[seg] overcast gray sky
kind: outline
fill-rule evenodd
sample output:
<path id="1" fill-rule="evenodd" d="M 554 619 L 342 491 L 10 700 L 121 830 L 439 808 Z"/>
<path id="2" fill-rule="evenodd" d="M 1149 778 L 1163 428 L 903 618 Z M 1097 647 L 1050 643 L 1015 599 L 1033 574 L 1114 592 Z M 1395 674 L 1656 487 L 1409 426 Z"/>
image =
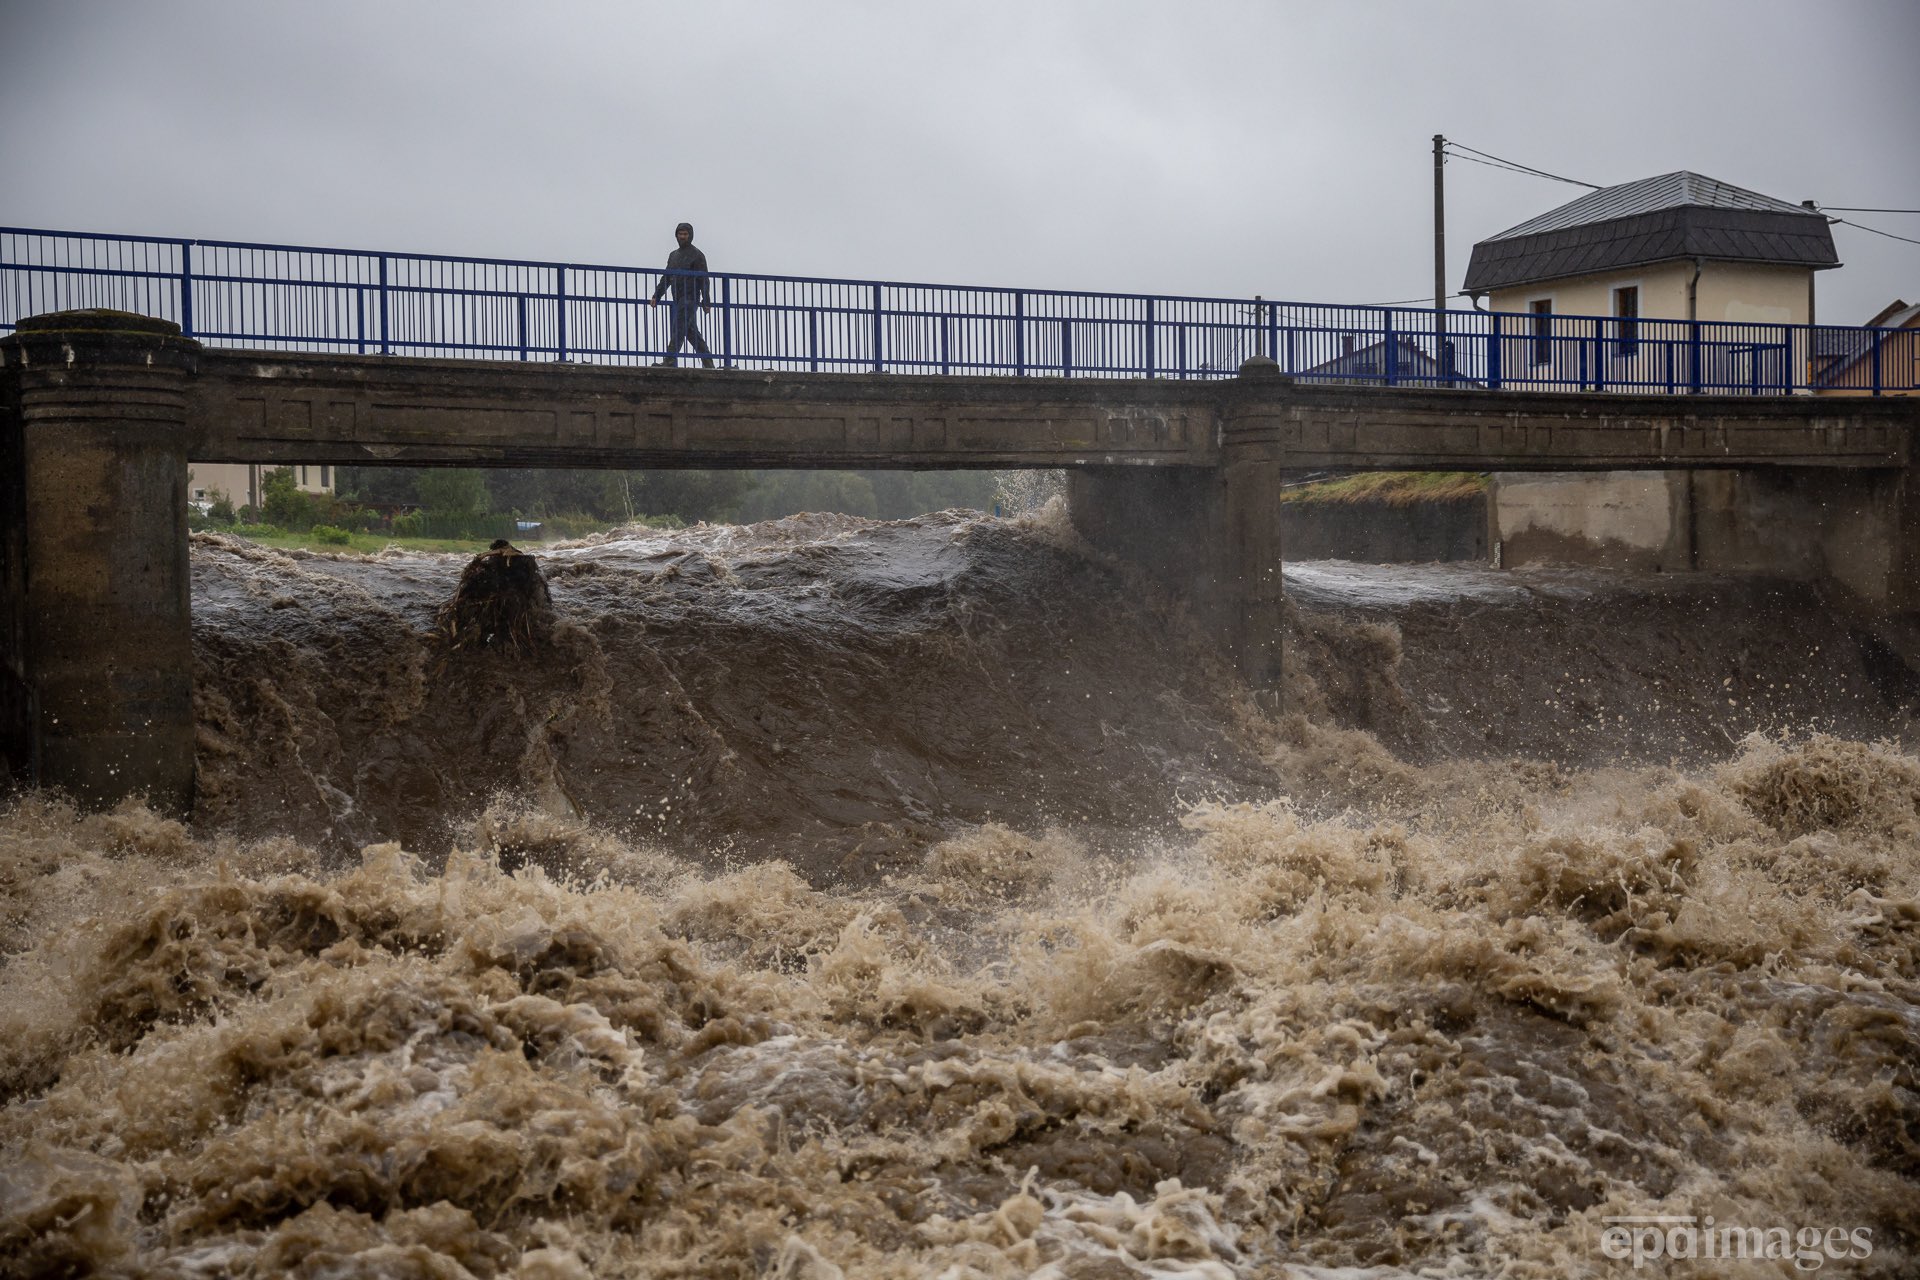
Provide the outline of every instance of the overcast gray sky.
<path id="1" fill-rule="evenodd" d="M 1479 2 L 885 3 L 612 3 L 379 0 L 0 0 L 0 225 L 626 265 L 659 265 L 678 220 L 691 219 L 715 269 L 928 282 L 1367 302 L 1431 296 L 1431 135 L 1602 185 L 1687 168 L 1782 199 L 1920 209 L 1912 76 L 1920 57 L 1920 3 L 1910 0 Z M 1458 288 L 1472 242 L 1578 196 L 1583 189 L 1455 160 L 1446 167 L 1450 287 Z M 1920 247 L 1836 226 L 1843 267 L 1821 278 L 1820 320 L 1859 323 L 1896 296 L 1920 302 Z M 1920 217 L 1858 213 L 1846 218 L 1920 240 Z"/>

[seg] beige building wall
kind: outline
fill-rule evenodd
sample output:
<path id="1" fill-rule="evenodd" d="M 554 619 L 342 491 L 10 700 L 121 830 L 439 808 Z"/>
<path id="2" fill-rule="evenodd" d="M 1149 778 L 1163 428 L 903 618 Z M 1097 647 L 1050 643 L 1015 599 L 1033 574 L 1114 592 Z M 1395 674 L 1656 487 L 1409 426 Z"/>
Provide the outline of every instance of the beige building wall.
<path id="1" fill-rule="evenodd" d="M 1688 291 L 1694 280 L 1694 262 L 1686 260 L 1493 291 L 1490 308 L 1519 318 L 1503 318 L 1502 377 L 1506 385 L 1524 388 L 1536 379 L 1543 389 L 1569 381 L 1655 394 L 1683 388 L 1689 379 L 1690 357 L 1685 326 L 1663 326 L 1659 321 L 1688 319 Z M 1813 272 L 1807 269 L 1709 261 L 1702 265 L 1694 295 L 1699 321 L 1774 324 L 1809 324 Z M 1639 322 L 1630 343 L 1620 343 L 1618 326 L 1604 325 L 1596 348 L 1590 317 L 1613 318 L 1616 288 L 1639 288 Z M 1745 382 L 1748 357 L 1731 349 L 1749 335 L 1722 332 L 1722 351 L 1708 355 L 1707 378 Z M 1533 339 L 1532 306 L 1543 299 L 1551 305 L 1553 342 L 1542 349 Z M 1794 333 L 1788 362 L 1795 377 L 1805 377 L 1804 335 Z M 1777 377 L 1779 356 L 1774 355 L 1752 372 L 1760 378 Z"/>
<path id="2" fill-rule="evenodd" d="M 1694 268 L 1692 261 L 1675 262 L 1496 290 L 1489 295 L 1489 306 L 1494 311 L 1526 313 L 1537 299 L 1549 299 L 1555 314 L 1571 316 L 1612 316 L 1615 288 L 1639 286 L 1641 318 L 1688 319 L 1687 294 Z M 1702 265 L 1697 293 L 1697 318 L 1704 321 L 1810 324 L 1812 271 L 1805 268 L 1708 261 Z"/>
<path id="3" fill-rule="evenodd" d="M 1698 293 L 1698 320 L 1755 323 L 1807 324 L 1811 322 L 1813 272 L 1807 268 L 1708 262 L 1702 272 Z"/>
<path id="4" fill-rule="evenodd" d="M 1640 304 L 1642 317 L 1685 319 L 1687 286 L 1693 270 L 1691 262 L 1675 262 L 1492 291 L 1488 305 L 1494 311 L 1527 313 L 1536 299 L 1549 299 L 1556 314 L 1574 316 L 1610 316 L 1613 309 L 1613 289 L 1637 285 L 1641 292 Z M 1709 271 L 1717 264 L 1708 264 Z"/>
<path id="5" fill-rule="evenodd" d="M 272 468 L 257 464 L 228 464 L 193 462 L 189 468 L 189 500 L 196 505 L 209 503 L 222 494 L 236 506 L 259 505 L 259 476 Z M 329 465 L 296 465 L 291 468 L 297 485 L 303 491 L 316 494 L 330 494 L 334 492 L 336 469 Z"/>

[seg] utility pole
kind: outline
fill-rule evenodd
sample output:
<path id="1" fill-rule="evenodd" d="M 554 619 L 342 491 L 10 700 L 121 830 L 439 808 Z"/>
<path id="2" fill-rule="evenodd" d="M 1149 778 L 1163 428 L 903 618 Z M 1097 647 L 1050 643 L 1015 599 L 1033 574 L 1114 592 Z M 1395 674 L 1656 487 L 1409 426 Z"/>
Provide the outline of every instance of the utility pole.
<path id="1" fill-rule="evenodd" d="M 1446 293 L 1443 166 L 1445 137 L 1437 133 L 1433 138 L 1434 226 L 1434 308 L 1437 313 L 1444 313 Z"/>
<path id="2" fill-rule="evenodd" d="M 1435 355 L 1441 367 L 1441 376 L 1452 383 L 1452 353 L 1447 338 L 1445 305 L 1447 296 L 1444 217 L 1444 187 L 1443 174 L 1445 138 L 1442 134 L 1434 134 L 1433 139 L 1434 223 L 1434 309 Z"/>

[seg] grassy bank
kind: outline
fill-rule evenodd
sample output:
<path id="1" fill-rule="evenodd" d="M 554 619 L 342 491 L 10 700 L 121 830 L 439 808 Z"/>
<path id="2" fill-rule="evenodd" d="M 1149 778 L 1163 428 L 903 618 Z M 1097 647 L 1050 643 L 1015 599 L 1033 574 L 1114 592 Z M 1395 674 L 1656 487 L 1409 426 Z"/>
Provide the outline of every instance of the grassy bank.
<path id="1" fill-rule="evenodd" d="M 391 547 L 403 550 L 425 552 L 454 552 L 476 554 L 488 548 L 491 538 L 455 538 L 399 537 L 383 533 L 348 533 L 346 543 L 322 541 L 309 532 L 280 531 L 258 532 L 245 525 L 230 528 L 202 530 L 239 538 L 276 549 L 361 554 L 372 554 Z M 537 549 L 540 543 L 530 543 L 527 549 Z"/>
<path id="2" fill-rule="evenodd" d="M 1281 496 L 1282 502 L 1351 504 L 1366 502 L 1398 506 L 1427 502 L 1460 502 L 1477 498 L 1486 492 L 1490 480 L 1485 473 L 1441 472 L 1367 472 L 1357 473 L 1285 488 Z"/>

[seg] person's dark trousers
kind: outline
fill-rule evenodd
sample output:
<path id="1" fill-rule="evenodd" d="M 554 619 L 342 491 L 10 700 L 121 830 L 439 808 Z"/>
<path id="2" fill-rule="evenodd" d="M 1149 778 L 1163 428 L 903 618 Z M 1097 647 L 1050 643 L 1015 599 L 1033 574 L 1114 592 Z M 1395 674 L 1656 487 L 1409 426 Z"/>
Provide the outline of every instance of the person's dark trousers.
<path id="1" fill-rule="evenodd" d="M 676 299 L 672 304 L 672 329 L 668 346 L 667 365 L 675 364 L 682 344 L 690 342 L 694 351 L 700 354 L 706 367 L 713 367 L 710 351 L 696 324 L 696 303 L 690 300 L 685 302 Z"/>

